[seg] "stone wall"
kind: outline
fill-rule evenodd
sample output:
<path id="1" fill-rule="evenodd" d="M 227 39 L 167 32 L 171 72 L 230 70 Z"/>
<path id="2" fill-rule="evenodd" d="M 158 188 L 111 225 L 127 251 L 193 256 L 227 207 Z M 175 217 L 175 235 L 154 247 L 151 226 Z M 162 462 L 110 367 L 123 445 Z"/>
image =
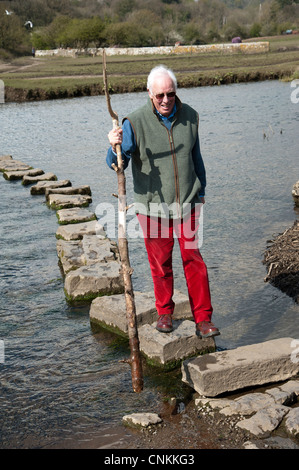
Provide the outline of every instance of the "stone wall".
<path id="1" fill-rule="evenodd" d="M 232 43 L 201 45 L 182 45 L 170 46 L 152 47 L 130 48 L 106 48 L 105 51 L 107 56 L 118 55 L 150 55 L 185 54 L 214 53 L 212 52 L 227 54 L 231 54 L 240 53 L 244 54 L 263 53 L 269 52 L 270 48 L 269 42 L 265 41 L 260 42 L 240 43 L 236 44 Z M 72 48 L 61 49 L 45 50 L 37 50 L 35 54 L 37 57 L 50 56 L 63 56 L 75 57 L 82 55 L 101 56 L 103 52 L 103 48 L 71 49 Z"/>

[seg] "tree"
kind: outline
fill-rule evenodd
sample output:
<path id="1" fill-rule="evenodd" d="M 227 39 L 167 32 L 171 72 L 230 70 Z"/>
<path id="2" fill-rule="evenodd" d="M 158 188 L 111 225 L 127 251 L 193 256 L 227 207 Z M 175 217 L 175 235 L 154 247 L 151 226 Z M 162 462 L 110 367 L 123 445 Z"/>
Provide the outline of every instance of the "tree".
<path id="1" fill-rule="evenodd" d="M 15 14 L 7 15 L 5 6 L 0 6 L 0 48 L 13 52 L 19 52 L 27 46 L 29 45 L 28 34 L 25 28 L 22 24 L 19 18 Z"/>

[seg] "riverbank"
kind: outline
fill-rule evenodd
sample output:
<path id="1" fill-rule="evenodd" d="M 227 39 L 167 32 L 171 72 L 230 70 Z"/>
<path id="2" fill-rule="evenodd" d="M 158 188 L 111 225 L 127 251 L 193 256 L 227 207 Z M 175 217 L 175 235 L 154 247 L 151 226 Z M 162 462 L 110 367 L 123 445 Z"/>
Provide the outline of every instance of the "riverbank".
<path id="1" fill-rule="evenodd" d="M 265 282 L 269 282 L 274 286 L 284 292 L 295 300 L 295 302 L 299 303 L 299 227 L 299 221 L 295 220 L 293 226 L 287 229 L 273 240 L 268 240 L 268 247 L 265 253 L 263 262 L 267 267 L 267 275 L 265 278 Z"/>
<path id="2" fill-rule="evenodd" d="M 250 54 L 237 53 L 233 54 L 221 52 L 187 53 L 179 55 L 170 54 L 166 55 L 145 55 L 131 56 L 125 55 L 110 56 L 108 60 L 108 74 L 110 93 L 125 93 L 146 91 L 146 78 L 151 68 L 163 62 L 176 72 L 179 88 L 197 87 L 268 80 L 291 80 L 297 77 L 299 52 L 298 36 L 283 36 L 272 38 L 260 38 L 270 43 L 270 52 Z M 86 55 L 77 57 L 24 57 L 0 63 L 0 78 L 5 84 L 5 102 L 13 102 L 36 101 L 102 95 L 104 91 L 102 75 L 102 58 L 97 56 L 91 57 Z"/>

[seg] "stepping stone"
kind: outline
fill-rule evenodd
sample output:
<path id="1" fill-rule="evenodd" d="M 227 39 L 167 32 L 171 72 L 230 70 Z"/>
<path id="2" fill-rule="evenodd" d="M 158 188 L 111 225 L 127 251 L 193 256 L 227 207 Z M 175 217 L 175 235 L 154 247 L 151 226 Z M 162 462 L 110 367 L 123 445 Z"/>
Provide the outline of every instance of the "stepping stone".
<path id="1" fill-rule="evenodd" d="M 236 423 L 236 426 L 249 432 L 257 437 L 262 438 L 267 436 L 278 427 L 285 415 L 288 414 L 289 410 L 286 406 L 278 405 L 275 405 L 258 410 L 255 415 L 247 419 L 242 420 Z"/>
<path id="2" fill-rule="evenodd" d="M 96 298 L 91 305 L 89 314 L 91 323 L 97 324 L 123 335 L 128 335 L 128 329 L 126 315 L 126 304 L 124 295 L 112 295 L 114 296 Z M 136 291 L 134 294 L 137 326 L 139 327 L 146 324 L 151 324 L 157 320 L 157 311 L 155 305 L 155 298 L 153 293 L 145 293 Z M 189 301 L 188 297 L 175 289 L 173 298 L 175 303 L 174 315 L 174 319 L 192 318 Z"/>
<path id="3" fill-rule="evenodd" d="M 91 196 L 91 191 L 90 186 L 86 185 L 81 185 L 83 186 L 74 187 L 72 186 L 68 187 L 50 188 L 46 188 L 45 191 L 46 200 L 48 200 L 49 195 L 52 194 L 56 194 L 73 195 L 78 194 Z"/>
<path id="4" fill-rule="evenodd" d="M 26 164 L 20 161 L 11 159 L 9 158 L 5 158 L 2 160 L 0 160 L 0 171 L 22 171 L 32 169 L 32 166 Z"/>
<path id="5" fill-rule="evenodd" d="M 71 184 L 70 180 L 51 180 L 49 181 L 39 181 L 36 185 L 32 186 L 30 191 L 32 195 L 38 195 L 45 194 L 46 189 L 51 188 L 69 187 Z"/>
<path id="6" fill-rule="evenodd" d="M 156 330 L 156 323 L 149 325 L 144 325 L 139 328 L 138 332 L 140 344 L 140 351 L 145 355 L 148 362 L 154 365 L 169 369 L 176 367 L 180 364 L 182 360 L 202 354 L 206 354 L 215 350 L 215 342 L 213 338 L 200 339 L 195 333 L 195 322 L 188 320 L 177 320 L 173 322 L 174 330 L 170 333 L 161 333 Z"/>
<path id="7" fill-rule="evenodd" d="M 104 229 L 102 225 L 96 220 L 93 221 L 75 224 L 61 225 L 58 229 L 56 233 L 56 238 L 60 238 L 67 241 L 78 240 L 82 239 L 84 235 L 95 235 L 100 238 L 106 238 L 106 234 Z"/>
<path id="8" fill-rule="evenodd" d="M 298 374 L 299 370 L 299 362 L 293 360 L 294 344 L 295 340 L 291 338 L 281 338 L 261 343 L 241 347 L 231 350 L 220 351 L 213 353 L 184 362 L 182 366 L 182 380 L 187 383 L 202 395 L 209 397 L 213 397 L 221 394 L 227 392 L 269 383 L 284 381 Z"/>
<path id="9" fill-rule="evenodd" d="M 73 195 L 53 194 L 49 194 L 48 199 L 48 203 L 49 207 L 53 209 L 58 210 L 65 208 L 78 207 L 85 207 L 89 205 L 92 201 L 92 200 L 91 196 L 87 195 Z"/>
<path id="10" fill-rule="evenodd" d="M 288 433 L 290 436 L 298 438 L 299 436 L 299 409 L 298 407 L 290 410 L 287 417 L 285 424 L 286 429 Z"/>
<path id="11" fill-rule="evenodd" d="M 39 176 L 24 176 L 23 179 L 22 184 L 24 185 L 28 185 L 36 183 L 39 181 L 50 181 L 57 180 L 57 178 L 55 174 L 50 172 L 46 173 L 45 173 Z"/>
<path id="12" fill-rule="evenodd" d="M 98 296 L 105 296 L 124 292 L 123 279 L 121 271 L 121 264 L 117 261 L 111 261 L 107 263 L 95 263 L 92 265 L 81 267 L 68 273 L 65 278 L 64 288 L 66 298 L 70 303 L 85 302 L 90 302 Z"/>
<path id="13" fill-rule="evenodd" d="M 76 269 L 82 266 L 86 266 L 98 262 L 107 262 L 119 259 L 117 243 L 107 238 L 103 239 L 98 238 L 96 235 L 84 235 L 82 240 L 66 241 L 61 239 L 57 240 L 57 252 L 62 270 L 65 276 L 70 270 Z"/>
<path id="14" fill-rule="evenodd" d="M 96 220 L 96 216 L 95 213 L 86 209 L 79 208 L 75 207 L 77 208 L 70 208 L 58 210 L 56 214 L 58 219 L 58 223 L 62 225 L 65 224 L 71 224 Z"/>
<path id="15" fill-rule="evenodd" d="M 10 155 L 1 155 L 0 157 L 0 161 L 7 160 L 12 160 L 12 156 Z"/>
<path id="16" fill-rule="evenodd" d="M 162 419 L 158 414 L 154 413 L 134 413 L 132 414 L 123 416 L 122 420 L 124 423 L 126 425 L 134 427 L 146 428 L 146 427 L 158 424 L 162 422 Z"/>
<path id="17" fill-rule="evenodd" d="M 41 169 L 29 169 L 31 170 L 7 171 L 3 172 L 3 177 L 8 180 L 16 180 L 21 179 L 25 176 L 38 176 L 44 174 L 44 171 Z"/>

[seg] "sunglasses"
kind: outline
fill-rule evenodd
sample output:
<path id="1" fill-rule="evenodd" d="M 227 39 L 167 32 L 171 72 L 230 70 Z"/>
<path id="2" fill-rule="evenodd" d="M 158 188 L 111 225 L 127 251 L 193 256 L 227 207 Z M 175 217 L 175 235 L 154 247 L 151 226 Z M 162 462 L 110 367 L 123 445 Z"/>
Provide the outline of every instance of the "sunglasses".
<path id="1" fill-rule="evenodd" d="M 166 97 L 171 98 L 175 97 L 176 93 L 174 90 L 173 92 L 165 93 L 161 93 L 154 95 L 157 100 L 163 100 L 164 96 L 168 96 Z"/>

